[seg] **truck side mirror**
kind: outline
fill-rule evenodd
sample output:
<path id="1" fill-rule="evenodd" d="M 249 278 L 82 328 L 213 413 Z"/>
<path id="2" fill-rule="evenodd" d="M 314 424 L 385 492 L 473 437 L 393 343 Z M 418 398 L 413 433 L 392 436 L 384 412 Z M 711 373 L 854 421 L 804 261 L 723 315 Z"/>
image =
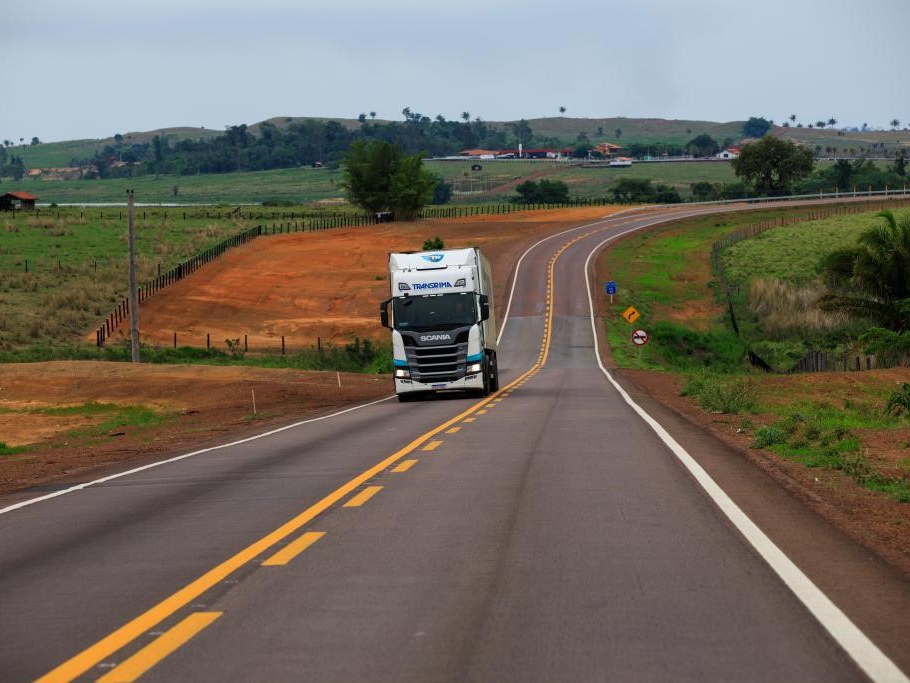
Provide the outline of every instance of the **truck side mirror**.
<path id="1" fill-rule="evenodd" d="M 382 326 L 388 328 L 390 327 L 389 320 L 388 305 L 391 301 L 391 299 L 388 299 L 380 303 L 380 319 Z"/>
<path id="2" fill-rule="evenodd" d="M 490 318 L 490 306 L 489 299 L 488 295 L 484 294 L 479 294 L 480 320 L 484 321 Z"/>

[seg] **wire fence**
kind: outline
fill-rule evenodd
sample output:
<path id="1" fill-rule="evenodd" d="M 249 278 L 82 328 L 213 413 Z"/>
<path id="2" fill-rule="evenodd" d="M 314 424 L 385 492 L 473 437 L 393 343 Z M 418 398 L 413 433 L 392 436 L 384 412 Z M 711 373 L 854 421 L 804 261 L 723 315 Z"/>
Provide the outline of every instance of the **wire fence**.
<path id="1" fill-rule="evenodd" d="M 142 286 L 138 287 L 138 300 L 140 305 L 151 296 L 162 289 L 186 277 L 204 265 L 217 258 L 230 249 L 249 242 L 262 234 L 262 226 L 256 226 L 235 235 L 192 257 L 181 263 Z M 102 346 L 122 322 L 130 316 L 130 299 L 127 295 L 108 316 L 96 331 L 96 346 Z"/>

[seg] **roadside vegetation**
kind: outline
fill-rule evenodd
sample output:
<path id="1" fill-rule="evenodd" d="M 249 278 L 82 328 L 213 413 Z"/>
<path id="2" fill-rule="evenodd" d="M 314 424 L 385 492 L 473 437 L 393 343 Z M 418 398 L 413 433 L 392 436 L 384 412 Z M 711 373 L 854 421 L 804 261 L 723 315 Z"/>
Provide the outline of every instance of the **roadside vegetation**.
<path id="1" fill-rule="evenodd" d="M 729 303 L 710 264 L 712 245 L 742 228 L 771 217 L 767 212 L 730 213 L 696 219 L 625 239 L 612 249 L 599 269 L 619 285 L 619 293 L 605 321 L 614 361 L 621 367 L 666 371 L 680 376 L 684 394 L 709 413 L 724 414 L 739 434 L 749 434 L 753 446 L 809 467 L 841 472 L 866 488 L 884 493 L 901 502 L 910 502 L 910 456 L 884 461 L 869 457 L 863 440 L 882 430 L 910 430 L 910 384 L 891 388 L 870 382 L 852 381 L 849 393 L 824 392 L 824 375 L 803 374 L 814 391 L 807 395 L 781 395 L 780 382 L 809 350 L 852 357 L 870 351 L 870 323 L 882 325 L 875 339 L 894 357 L 906 357 L 905 312 L 906 264 L 895 266 L 894 253 L 906 255 L 902 227 L 910 231 L 910 211 L 899 209 L 890 214 L 873 212 L 827 217 L 774 228 L 726 247 L 719 254 L 733 299 Z M 643 315 L 633 325 L 647 330 L 651 339 L 645 346 L 633 346 L 629 337 L 632 328 L 620 315 L 631 304 Z M 899 272 L 893 294 L 886 295 L 873 284 L 885 281 L 890 268 Z M 769 364 L 777 373 L 767 373 L 750 362 L 750 353 Z M 866 268 L 871 242 L 874 267 Z M 862 275 L 873 273 L 869 286 L 863 285 Z M 735 330 L 730 304 L 739 328 Z"/>

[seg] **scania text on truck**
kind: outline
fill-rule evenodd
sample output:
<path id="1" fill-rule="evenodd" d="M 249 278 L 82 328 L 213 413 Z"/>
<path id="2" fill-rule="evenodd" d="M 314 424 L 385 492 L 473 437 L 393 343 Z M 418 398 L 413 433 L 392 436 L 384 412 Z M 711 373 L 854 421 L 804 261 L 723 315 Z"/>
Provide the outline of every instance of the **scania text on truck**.
<path id="1" fill-rule="evenodd" d="M 381 323 L 392 330 L 392 338 L 395 392 L 401 402 L 434 392 L 461 390 L 485 396 L 499 388 L 496 348 L 496 325 L 492 297 L 492 282 L 489 262 L 477 248 L 391 254 L 389 260 L 391 298 L 381 303 Z"/>

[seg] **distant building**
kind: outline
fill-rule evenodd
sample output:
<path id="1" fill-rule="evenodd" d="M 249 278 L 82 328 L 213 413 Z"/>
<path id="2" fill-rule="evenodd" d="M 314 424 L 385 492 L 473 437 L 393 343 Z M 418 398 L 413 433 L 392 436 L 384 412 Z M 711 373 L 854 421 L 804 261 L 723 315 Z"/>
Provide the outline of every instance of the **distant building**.
<path id="1" fill-rule="evenodd" d="M 34 210 L 38 197 L 29 193 L 23 192 L 11 192 L 4 195 L 0 196 L 0 210 L 12 211 L 19 210 Z"/>
<path id="2" fill-rule="evenodd" d="M 473 157 L 471 158 L 491 159 L 496 158 L 500 151 L 495 150 L 473 149 L 468 149 L 461 152 L 459 156 Z"/>
<path id="3" fill-rule="evenodd" d="M 602 142 L 597 144 L 595 150 L 601 154 L 606 157 L 611 157 L 618 154 L 623 148 L 621 146 L 606 142 Z"/>
<path id="4" fill-rule="evenodd" d="M 716 154 L 715 158 L 719 159 L 730 160 L 738 158 L 741 152 L 741 147 L 730 147 Z"/>
<path id="5" fill-rule="evenodd" d="M 509 148 L 511 149 L 491 150 L 475 149 L 463 150 L 460 154 L 460 156 L 482 159 L 509 159 L 513 158 L 534 159 L 552 159 L 565 157 L 571 155 L 573 151 L 571 148 L 558 149 L 546 148 Z"/>

